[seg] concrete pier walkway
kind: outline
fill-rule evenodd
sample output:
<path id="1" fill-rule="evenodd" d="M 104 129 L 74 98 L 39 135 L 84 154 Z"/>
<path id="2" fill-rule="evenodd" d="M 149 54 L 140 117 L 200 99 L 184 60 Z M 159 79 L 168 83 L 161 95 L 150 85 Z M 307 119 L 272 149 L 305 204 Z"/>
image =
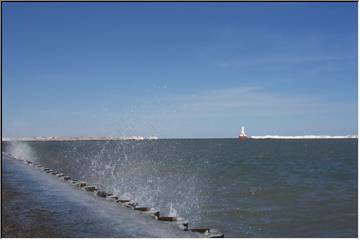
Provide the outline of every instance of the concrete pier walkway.
<path id="1" fill-rule="evenodd" d="M 182 231 L 174 225 L 168 223 L 157 221 L 136 211 L 131 210 L 95 196 L 93 193 L 86 192 L 70 185 L 65 181 L 53 176 L 49 175 L 10 157 L 2 155 L 2 227 L 1 236 L 4 237 L 148 237 L 178 237 L 202 237 L 204 236 L 196 233 Z"/>

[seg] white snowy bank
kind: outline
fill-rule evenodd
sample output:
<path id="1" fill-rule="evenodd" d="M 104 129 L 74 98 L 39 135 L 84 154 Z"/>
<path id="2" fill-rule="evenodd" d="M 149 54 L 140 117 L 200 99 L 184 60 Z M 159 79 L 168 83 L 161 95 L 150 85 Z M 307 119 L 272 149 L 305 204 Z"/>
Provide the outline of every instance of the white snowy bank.
<path id="1" fill-rule="evenodd" d="M 335 136 L 323 135 L 312 135 L 294 136 L 288 136 L 270 135 L 267 135 L 263 136 L 252 136 L 249 138 L 256 139 L 347 139 L 358 138 L 358 136 L 356 135 Z"/>
<path id="2" fill-rule="evenodd" d="M 157 137 L 153 136 L 146 137 L 138 136 L 119 136 L 121 137 L 115 136 L 109 136 L 99 137 L 93 136 L 95 137 L 87 136 L 71 137 L 51 136 L 47 137 L 43 137 L 39 136 L 41 137 L 31 137 L 11 138 L 2 138 L 2 141 L 66 141 L 87 140 L 154 140 L 158 139 Z"/>

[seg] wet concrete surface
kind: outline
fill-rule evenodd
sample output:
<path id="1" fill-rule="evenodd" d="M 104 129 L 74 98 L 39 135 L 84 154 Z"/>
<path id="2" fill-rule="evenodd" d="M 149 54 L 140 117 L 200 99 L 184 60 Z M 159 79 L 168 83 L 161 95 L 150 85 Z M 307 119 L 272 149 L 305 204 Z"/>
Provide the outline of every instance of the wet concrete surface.
<path id="1" fill-rule="evenodd" d="M 204 237 L 195 233 L 185 232 L 171 224 L 157 221 L 136 211 L 131 210 L 95 196 L 93 193 L 83 191 L 71 185 L 65 181 L 41 171 L 24 163 L 4 155 L 2 155 L 2 226 L 1 237 L 141 237 L 166 237 L 170 238 L 174 237 L 178 238 L 185 237 Z"/>

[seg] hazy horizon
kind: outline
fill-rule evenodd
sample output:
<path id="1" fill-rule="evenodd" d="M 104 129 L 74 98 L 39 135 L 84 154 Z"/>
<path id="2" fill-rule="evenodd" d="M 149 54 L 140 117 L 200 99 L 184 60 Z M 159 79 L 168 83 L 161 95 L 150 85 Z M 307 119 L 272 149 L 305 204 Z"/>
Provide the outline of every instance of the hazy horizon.
<path id="1" fill-rule="evenodd" d="M 2 138 L 3 141 L 12 140 L 43 140 L 60 140 L 58 141 L 65 140 L 161 140 L 184 139 L 195 139 L 193 140 L 200 139 L 238 139 L 238 136 L 230 137 L 191 137 L 193 138 L 181 137 L 177 138 L 167 137 L 147 136 L 39 136 L 17 137 L 12 138 L 4 136 Z M 356 132 L 355 134 L 343 135 L 302 135 L 298 136 L 294 135 L 293 136 L 277 135 L 262 135 L 252 136 L 248 135 L 249 138 L 256 139 L 334 139 L 345 138 L 343 139 L 350 138 L 358 138 L 358 134 Z"/>

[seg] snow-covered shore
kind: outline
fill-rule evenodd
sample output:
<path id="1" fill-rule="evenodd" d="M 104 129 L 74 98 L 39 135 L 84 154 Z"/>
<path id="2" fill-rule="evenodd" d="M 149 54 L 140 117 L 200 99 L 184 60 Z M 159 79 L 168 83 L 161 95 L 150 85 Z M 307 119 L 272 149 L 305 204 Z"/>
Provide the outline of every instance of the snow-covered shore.
<path id="1" fill-rule="evenodd" d="M 95 136 L 91 137 L 92 136 L 84 137 L 81 136 L 77 137 L 65 137 L 57 136 L 43 137 L 31 137 L 11 138 L 3 137 L 1 141 L 67 141 L 90 140 L 156 140 L 160 138 L 153 136 L 146 137 L 138 136 L 125 136 L 121 137 L 111 136 L 99 137 Z M 262 136 L 249 136 L 249 138 L 254 139 L 353 139 L 358 138 L 358 135 L 345 135 L 341 136 L 319 135 L 314 135 L 292 136 L 269 135 L 268 135 Z"/>
<path id="2" fill-rule="evenodd" d="M 294 136 L 288 136 L 270 135 L 267 135 L 263 136 L 252 136 L 249 138 L 256 139 L 345 139 L 358 138 L 358 136 L 356 135 L 335 136 L 323 135 L 312 135 Z"/>
<path id="3" fill-rule="evenodd" d="M 94 137 L 88 136 L 71 137 L 53 136 L 45 137 L 39 136 L 41 137 L 31 137 L 11 138 L 2 138 L 2 141 L 66 141 L 87 140 L 151 140 L 158 139 L 157 137 L 151 136 L 147 137 L 137 136 L 120 136 L 122 137 L 116 136 L 92 136 Z"/>

